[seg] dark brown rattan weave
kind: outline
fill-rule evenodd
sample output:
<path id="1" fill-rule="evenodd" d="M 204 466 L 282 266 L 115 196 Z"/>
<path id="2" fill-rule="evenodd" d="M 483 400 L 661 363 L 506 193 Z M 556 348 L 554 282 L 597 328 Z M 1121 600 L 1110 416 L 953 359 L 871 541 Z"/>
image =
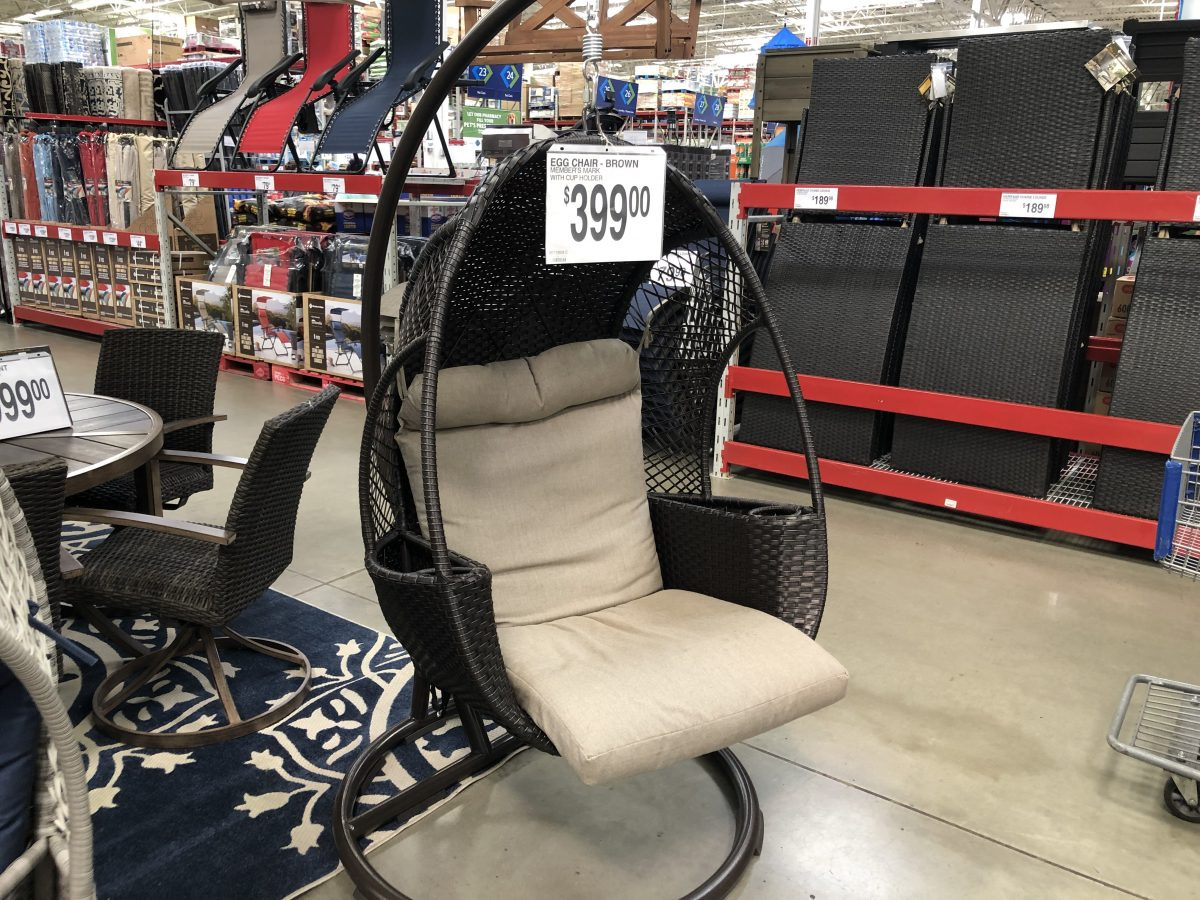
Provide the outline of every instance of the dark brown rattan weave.
<path id="1" fill-rule="evenodd" d="M 49 457 L 36 462 L 5 467 L 4 472 L 25 517 L 38 557 L 46 587 L 53 624 L 57 630 L 62 626 L 61 606 L 63 591 L 59 555 L 63 516 L 66 475 L 66 465 L 61 459 Z"/>
<path id="2" fill-rule="evenodd" d="M 1167 141 L 1162 159 L 1162 177 L 1168 190 L 1200 190 L 1200 38 L 1192 37 L 1186 42 L 1183 56 L 1184 74 L 1180 89 L 1180 95 L 1173 105 L 1167 131 Z"/>
<path id="3" fill-rule="evenodd" d="M 544 263 L 545 158 L 547 142 L 514 153 L 486 176 L 462 212 L 436 233 L 415 265 L 408 284 L 399 347 L 380 380 L 368 410 L 360 467 L 360 507 L 367 561 L 385 616 L 426 680 L 543 751 L 555 752 L 552 744 L 517 702 L 500 653 L 486 565 L 455 554 L 444 536 L 437 480 L 435 410 L 438 373 L 444 368 L 530 356 L 566 343 L 640 334 L 645 472 L 667 587 L 685 586 L 770 611 L 814 635 L 824 603 L 826 560 L 823 501 L 804 406 L 762 288 L 745 253 L 694 186 L 668 166 L 663 257 L 652 276 L 652 262 L 549 266 Z M 812 507 L 767 520 L 748 511 L 759 504 L 712 498 L 709 480 L 717 390 L 724 366 L 739 344 L 759 326 L 760 338 L 772 341 L 793 389 L 793 408 L 810 462 Z M 407 382 L 422 372 L 422 484 L 409 486 L 395 440 L 399 403 L 398 374 Z M 428 522 L 424 535 L 413 512 L 412 490 L 423 490 Z M 702 552 L 712 542 L 723 549 Z"/>
<path id="4" fill-rule="evenodd" d="M 238 484 L 224 528 L 236 534 L 232 543 L 223 546 L 137 528 L 119 528 L 87 556 L 83 573 L 68 583 L 68 595 L 94 607 L 158 615 L 211 628 L 229 622 L 268 588 L 292 561 L 296 513 L 313 452 L 340 390 L 332 386 L 265 423 Z"/>
<path id="5" fill-rule="evenodd" d="M 212 416 L 223 340 L 220 334 L 177 329 L 146 328 L 142 329 L 111 329 L 103 334 L 94 387 L 95 393 L 139 403 L 157 412 L 166 426 L 175 421 Z M 213 488 L 212 467 L 163 462 L 160 466 L 163 501 L 184 501 L 192 494 Z M 133 475 L 125 475 L 72 497 L 73 505 L 131 511 L 136 509 L 136 493 Z M 205 424 L 165 434 L 164 449 L 212 453 L 213 424 Z"/>

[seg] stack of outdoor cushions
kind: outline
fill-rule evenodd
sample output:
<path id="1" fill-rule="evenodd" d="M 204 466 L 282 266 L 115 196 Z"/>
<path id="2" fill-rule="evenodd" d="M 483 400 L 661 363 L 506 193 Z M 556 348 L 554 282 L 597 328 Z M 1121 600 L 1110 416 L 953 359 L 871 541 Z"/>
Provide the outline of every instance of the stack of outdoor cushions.
<path id="1" fill-rule="evenodd" d="M 1200 409 L 1200 293 L 1200 242 L 1193 238 L 1149 239 L 1142 252 L 1112 398 L 1111 415 L 1177 425 L 1191 412 Z M 1094 501 L 1095 508 L 1156 519 L 1165 456 L 1114 448 L 1102 448 Z M 1166 190 L 1200 191 L 1200 96 L 1200 40 L 1192 37 L 1185 46 L 1182 92 L 1173 112 L 1168 154 L 1163 163 Z"/>
<path id="2" fill-rule="evenodd" d="M 922 224 L 894 218 L 874 221 L 807 221 L 783 226 L 767 283 L 783 341 L 799 373 L 874 383 L 895 383 Z M 929 75 L 933 56 L 920 54 L 847 60 L 827 59 L 814 62 L 812 103 L 807 120 L 798 179 L 799 183 L 909 185 L 929 183 L 937 121 L 918 87 Z M 886 439 L 886 419 L 871 411 L 829 404 L 808 404 L 817 452 L 822 457 L 867 464 L 880 454 Z M 747 393 L 744 399 L 739 441 L 796 452 L 802 448 L 794 408 L 788 398 Z M 756 341 L 748 364 L 759 369 L 780 369 L 772 344 L 764 338 Z"/>
<path id="3" fill-rule="evenodd" d="M 929 227 L 904 352 L 900 383 L 904 387 L 1060 408 L 1079 407 L 1082 401 L 1083 344 L 1092 324 L 1099 269 L 1110 229 L 1104 222 L 1079 231 L 1054 223 L 1022 224 L 937 225 Z M 1108 32 L 1082 30 L 970 38 L 959 45 L 957 85 L 944 155 L 944 184 L 1022 189 L 1109 187 L 1124 163 L 1120 153 L 1133 111 L 1130 96 L 1105 92 L 1083 65 L 1112 39 Z M 1033 496 L 1044 496 L 1062 461 L 1067 445 L 1048 438 L 898 415 L 895 421 L 891 463 L 896 469 Z"/>

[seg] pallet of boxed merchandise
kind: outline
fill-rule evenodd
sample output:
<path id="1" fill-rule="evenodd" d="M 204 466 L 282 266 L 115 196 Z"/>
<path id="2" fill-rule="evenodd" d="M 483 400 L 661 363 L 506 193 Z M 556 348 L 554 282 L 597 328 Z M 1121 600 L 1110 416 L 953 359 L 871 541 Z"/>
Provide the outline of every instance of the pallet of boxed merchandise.
<path id="1" fill-rule="evenodd" d="M 304 364 L 304 331 L 302 319 L 302 295 L 256 287 L 237 286 L 235 291 L 236 303 L 235 319 L 237 331 L 235 351 L 238 356 L 256 359 L 275 365 L 298 367 Z"/>
<path id="2" fill-rule="evenodd" d="M 582 63 L 559 63 L 558 68 L 558 74 L 556 78 L 556 85 L 558 93 L 559 118 L 569 118 L 582 115 L 586 99 L 586 86 L 583 75 Z"/>
<path id="3" fill-rule="evenodd" d="M 303 297 L 305 340 L 305 365 L 309 370 L 357 380 L 363 379 L 361 305 L 358 301 L 306 292 Z"/>

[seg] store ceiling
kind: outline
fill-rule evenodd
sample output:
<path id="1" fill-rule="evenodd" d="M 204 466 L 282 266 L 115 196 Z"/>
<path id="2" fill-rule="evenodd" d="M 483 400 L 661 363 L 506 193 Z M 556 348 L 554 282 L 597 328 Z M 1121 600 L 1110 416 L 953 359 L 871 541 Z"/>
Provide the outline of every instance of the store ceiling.
<path id="1" fill-rule="evenodd" d="M 60 18 L 97 23 L 108 26 L 131 25 L 151 26 L 157 14 L 197 14 L 201 15 L 232 14 L 237 8 L 226 0 L 217 3 L 212 0 L 59 0 L 0 0 L 0 25 L 18 26 L 23 22 Z"/>

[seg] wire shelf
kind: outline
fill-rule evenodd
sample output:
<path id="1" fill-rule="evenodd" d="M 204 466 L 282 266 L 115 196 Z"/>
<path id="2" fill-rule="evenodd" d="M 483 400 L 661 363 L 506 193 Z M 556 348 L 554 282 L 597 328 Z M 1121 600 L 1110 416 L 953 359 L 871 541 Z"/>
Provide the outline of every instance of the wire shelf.
<path id="1" fill-rule="evenodd" d="M 1057 481 L 1051 486 L 1044 499 L 1048 501 L 1080 508 L 1091 508 L 1099 459 L 1091 454 L 1071 453 Z M 899 469 L 891 465 L 891 454 L 885 454 L 871 463 L 870 468 L 883 471 L 912 475 L 944 483 L 956 483 L 950 481 Z M 1200 530 L 1196 535 L 1200 539 Z"/>

